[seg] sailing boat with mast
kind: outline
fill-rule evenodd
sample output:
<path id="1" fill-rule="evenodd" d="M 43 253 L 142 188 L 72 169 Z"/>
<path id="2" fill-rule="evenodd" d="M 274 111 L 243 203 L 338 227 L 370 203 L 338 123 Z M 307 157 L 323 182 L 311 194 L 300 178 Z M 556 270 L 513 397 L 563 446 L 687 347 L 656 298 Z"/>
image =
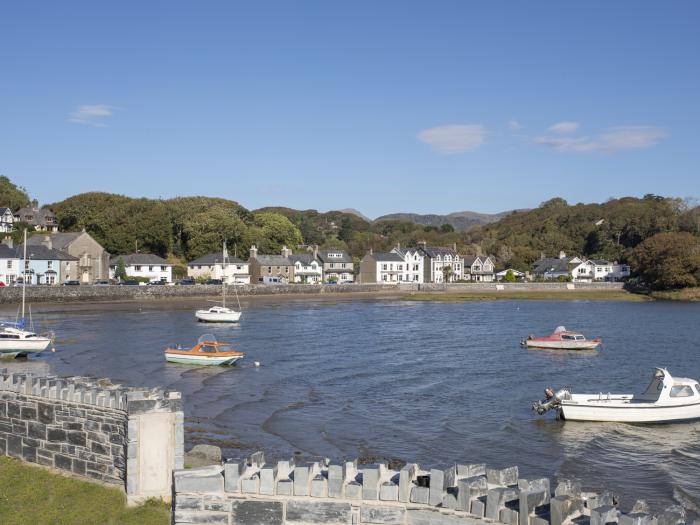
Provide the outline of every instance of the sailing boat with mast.
<path id="1" fill-rule="evenodd" d="M 222 252 L 222 302 L 221 306 L 213 306 L 207 309 L 201 309 L 196 311 L 195 316 L 201 322 L 209 322 L 232 323 L 238 322 L 242 314 L 241 309 L 240 302 L 234 282 L 234 289 L 238 306 L 238 310 L 233 309 L 226 306 L 226 284 L 227 279 L 226 270 L 228 258 L 228 254 L 225 241 L 224 240 Z"/>
<path id="2" fill-rule="evenodd" d="M 16 322 L 4 322 L 0 323 L 0 357 L 14 358 L 15 357 L 24 357 L 31 353 L 39 353 L 47 349 L 51 343 L 51 338 L 38 335 L 32 331 L 25 330 L 26 291 L 27 271 L 27 232 L 25 228 L 24 234 L 22 280 L 22 292 L 21 313 Z"/>

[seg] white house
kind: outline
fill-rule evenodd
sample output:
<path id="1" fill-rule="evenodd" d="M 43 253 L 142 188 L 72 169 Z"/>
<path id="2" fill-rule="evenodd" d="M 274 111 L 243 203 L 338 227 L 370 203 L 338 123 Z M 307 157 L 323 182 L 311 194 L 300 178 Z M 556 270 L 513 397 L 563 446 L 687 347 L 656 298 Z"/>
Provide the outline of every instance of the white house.
<path id="1" fill-rule="evenodd" d="M 323 263 L 311 253 L 289 254 L 288 258 L 293 264 L 294 268 L 293 273 L 293 282 L 297 283 L 316 284 L 323 282 Z"/>
<path id="2" fill-rule="evenodd" d="M 0 244 L 0 282 L 7 286 L 12 284 L 16 281 L 18 276 L 21 272 L 20 266 L 21 262 L 20 257 L 16 249 L 12 245 L 12 240 Z"/>
<path id="3" fill-rule="evenodd" d="M 577 263 L 574 262 L 570 272 L 571 272 L 572 281 L 577 282 L 590 282 L 594 280 L 594 275 L 595 265 L 592 261 L 588 260 L 583 260 Z"/>
<path id="4" fill-rule="evenodd" d="M 464 259 L 464 279 L 477 282 L 493 282 L 495 279 L 494 271 L 495 267 L 494 263 L 489 256 L 477 256 L 475 257 L 469 257 Z"/>
<path id="5" fill-rule="evenodd" d="M 322 250 L 316 252 L 319 259 L 323 265 L 323 275 L 325 280 L 331 280 L 341 283 L 354 281 L 354 266 L 352 258 L 347 252 L 340 250 Z"/>
<path id="6" fill-rule="evenodd" d="M 0 207 L 0 232 L 4 233 L 8 233 L 13 231 L 14 223 L 14 216 L 10 208 L 4 207 Z"/>
<path id="7" fill-rule="evenodd" d="M 194 260 L 188 263 L 187 273 L 189 277 L 196 278 L 208 278 L 225 280 L 227 284 L 250 284 L 250 270 L 249 263 L 238 258 L 234 257 L 228 257 L 225 266 L 222 262 L 222 253 L 212 253 Z"/>
<path id="8" fill-rule="evenodd" d="M 513 273 L 512 274 L 517 281 L 524 281 L 526 277 L 525 273 L 513 268 L 508 268 L 501 271 L 495 273 L 495 277 L 497 281 L 503 281 L 509 271 Z"/>
<path id="9" fill-rule="evenodd" d="M 424 257 L 424 282 L 440 283 L 444 282 L 445 275 L 449 274 L 448 281 L 452 282 L 463 279 L 464 263 L 463 258 L 456 252 L 456 245 L 451 248 L 439 247 L 429 247 L 424 243 L 419 243 L 421 251 Z"/>
<path id="10" fill-rule="evenodd" d="M 593 266 L 593 279 L 599 281 L 617 281 L 630 276 L 630 266 L 625 264 L 620 264 L 617 262 L 610 262 L 606 260 L 595 259 L 590 261 L 589 261 Z"/>
<path id="11" fill-rule="evenodd" d="M 403 281 L 405 270 L 405 259 L 398 254 L 391 252 L 375 252 L 371 251 L 360 261 L 360 266 L 359 283 L 373 283 L 396 284 Z"/>
<path id="12" fill-rule="evenodd" d="M 110 278 L 114 279 L 116 270 L 120 260 L 122 260 L 125 266 L 127 276 L 132 277 L 136 277 L 147 278 L 151 281 L 163 281 L 168 283 L 172 283 L 172 264 L 160 257 L 152 254 L 140 253 L 114 256 L 110 261 L 109 266 L 109 272 Z"/>
<path id="13" fill-rule="evenodd" d="M 398 246 L 391 251 L 403 258 L 405 264 L 403 274 L 399 276 L 399 281 L 414 283 L 423 283 L 425 275 L 424 264 L 425 258 L 423 252 L 417 248 L 402 248 Z"/>

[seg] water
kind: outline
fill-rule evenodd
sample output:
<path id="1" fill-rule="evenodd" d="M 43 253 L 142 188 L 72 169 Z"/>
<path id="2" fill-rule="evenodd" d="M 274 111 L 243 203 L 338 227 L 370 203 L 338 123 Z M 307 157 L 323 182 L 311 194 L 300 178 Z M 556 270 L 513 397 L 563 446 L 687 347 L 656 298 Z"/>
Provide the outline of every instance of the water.
<path id="1" fill-rule="evenodd" d="M 668 366 L 671 373 L 700 379 L 700 355 L 697 338 L 700 304 L 596 302 L 515 301 L 460 303 L 430 303 L 399 301 L 267 301 L 248 303 L 240 326 L 202 326 L 193 319 L 194 303 L 72 307 L 46 306 L 34 316 L 58 333 L 58 352 L 37 357 L 22 365 L 40 371 L 47 368 L 60 375 L 92 375 L 135 386 L 163 386 L 184 393 L 188 447 L 199 442 L 219 444 L 227 454 L 238 455 L 262 448 L 271 457 L 287 457 L 295 453 L 341 458 L 367 454 L 416 461 L 425 467 L 451 460 L 486 462 L 495 466 L 519 465 L 524 476 L 575 477 L 590 489 L 610 488 L 621 495 L 624 506 L 640 497 L 659 507 L 679 500 L 692 509 L 700 504 L 700 423 L 651 426 L 566 422 L 535 416 L 529 408 L 547 386 L 571 386 L 579 392 L 638 391 L 648 383 L 652 366 Z M 169 343 L 193 344 L 205 330 L 233 343 L 248 356 L 237 368 L 200 368 L 165 363 L 161 350 Z M 525 350 L 517 343 L 530 333 L 546 335 L 559 324 L 603 338 L 604 348 L 598 353 L 575 354 Z"/>

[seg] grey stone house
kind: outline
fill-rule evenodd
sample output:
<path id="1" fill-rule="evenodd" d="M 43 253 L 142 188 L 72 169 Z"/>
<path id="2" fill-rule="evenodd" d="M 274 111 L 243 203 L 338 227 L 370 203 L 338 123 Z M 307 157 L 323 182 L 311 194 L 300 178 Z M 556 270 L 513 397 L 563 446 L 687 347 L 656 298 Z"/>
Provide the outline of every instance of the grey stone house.
<path id="1" fill-rule="evenodd" d="M 110 255 L 95 239 L 83 230 L 82 232 L 51 233 L 35 235 L 29 238 L 27 242 L 27 246 L 36 246 L 40 245 L 66 253 L 76 258 L 76 262 L 70 265 L 70 274 L 63 279 L 79 280 L 84 284 L 91 284 L 98 280 L 109 278 L 109 263 Z"/>
<path id="2" fill-rule="evenodd" d="M 258 284 L 276 282 L 284 284 L 294 282 L 294 263 L 290 258 L 292 251 L 285 246 L 282 250 L 280 255 L 259 255 L 257 248 L 254 244 L 250 249 L 249 265 L 252 284 Z"/>
<path id="3" fill-rule="evenodd" d="M 333 280 L 341 283 L 354 281 L 354 267 L 352 257 L 346 252 L 342 250 L 318 250 L 317 255 L 323 266 L 323 274 L 325 280 Z"/>
<path id="4" fill-rule="evenodd" d="M 21 208 L 15 212 L 14 217 L 15 221 L 22 221 L 34 226 L 35 230 L 39 231 L 54 232 L 58 232 L 58 221 L 54 213 L 50 210 L 46 208 L 40 208 L 37 200 L 33 200 L 30 207 L 25 207 Z"/>

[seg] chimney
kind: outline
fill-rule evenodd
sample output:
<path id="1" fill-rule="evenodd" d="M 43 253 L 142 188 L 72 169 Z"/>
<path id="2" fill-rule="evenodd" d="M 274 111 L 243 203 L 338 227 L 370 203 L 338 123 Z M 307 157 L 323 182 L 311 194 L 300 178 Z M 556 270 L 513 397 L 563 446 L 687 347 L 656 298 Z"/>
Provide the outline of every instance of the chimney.
<path id="1" fill-rule="evenodd" d="M 292 251 L 284 245 L 281 251 L 281 255 L 284 257 L 289 257 L 292 253 Z"/>
<path id="2" fill-rule="evenodd" d="M 427 246 L 427 242 L 424 240 L 422 241 L 420 241 L 417 243 L 419 247 L 423 248 L 424 250 Z"/>
<path id="3" fill-rule="evenodd" d="M 453 244 L 453 250 L 456 254 L 457 250 L 457 245 L 455 241 Z"/>
<path id="4" fill-rule="evenodd" d="M 250 248 L 250 259 L 253 259 L 257 257 L 257 253 L 258 253 L 257 247 L 253 244 Z"/>
<path id="5" fill-rule="evenodd" d="M 46 247 L 48 250 L 52 249 L 52 241 L 50 236 L 49 235 L 45 235 L 41 242 L 41 245 Z"/>
<path id="6" fill-rule="evenodd" d="M 318 250 L 319 248 L 317 244 L 315 244 L 313 248 L 313 256 L 314 260 L 318 258 Z"/>
<path id="7" fill-rule="evenodd" d="M 401 243 L 399 242 L 397 242 L 397 250 L 400 250 L 401 248 Z"/>
<path id="8" fill-rule="evenodd" d="M 565 259 L 566 257 L 566 253 L 564 251 L 560 251 L 559 254 L 559 259 Z"/>
<path id="9" fill-rule="evenodd" d="M 13 242 L 12 238 L 8 236 L 3 239 L 2 244 L 6 245 L 9 248 L 13 248 Z"/>
<path id="10" fill-rule="evenodd" d="M 39 209 L 39 203 L 37 199 L 33 199 L 31 202 L 31 203 L 32 210 L 36 210 L 35 211 Z"/>

